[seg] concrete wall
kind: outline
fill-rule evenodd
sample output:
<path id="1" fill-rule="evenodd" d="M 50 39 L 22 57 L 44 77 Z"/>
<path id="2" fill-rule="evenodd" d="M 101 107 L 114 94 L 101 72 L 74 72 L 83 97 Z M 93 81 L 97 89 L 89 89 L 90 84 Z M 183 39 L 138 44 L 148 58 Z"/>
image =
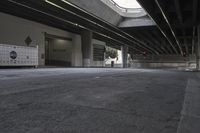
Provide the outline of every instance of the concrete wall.
<path id="1" fill-rule="evenodd" d="M 44 65 L 45 63 L 45 59 L 43 58 L 45 54 L 45 38 L 44 33 L 46 33 L 59 36 L 73 38 L 74 34 L 61 30 L 51 27 L 38 23 L 27 20 L 17 17 L 9 15 L 2 13 L 0 13 L 0 43 L 16 45 L 19 45 L 26 46 L 25 40 L 29 35 L 32 40 L 32 44 L 31 42 L 30 46 L 34 46 L 38 45 L 39 47 L 39 65 Z M 79 43 L 77 42 L 72 44 L 75 45 Z"/>
<path id="2" fill-rule="evenodd" d="M 143 61 L 158 62 L 172 62 L 181 61 L 194 60 L 195 58 L 195 56 L 191 56 L 191 55 L 188 57 L 184 57 L 180 55 L 148 55 L 150 56 L 146 55 L 148 56 L 139 55 L 135 55 L 131 58 L 134 60 L 139 61 Z"/>
<path id="3" fill-rule="evenodd" d="M 132 62 L 131 65 L 131 67 L 136 68 L 186 68 L 187 67 L 187 63 L 185 62 L 181 62 L 177 63 L 179 62 L 175 63 L 160 63 L 156 62 L 158 63 L 148 62 L 149 63 L 143 62 Z"/>
<path id="4" fill-rule="evenodd" d="M 82 61 L 81 40 L 81 36 L 76 34 L 71 33 L 66 31 L 51 27 L 35 22 L 24 19 L 10 15 L 2 13 L 0 13 L 0 43 L 5 44 L 18 45 L 22 46 L 26 46 L 25 40 L 29 35 L 32 41 L 30 45 L 31 46 L 39 46 L 39 65 L 45 65 L 45 36 L 46 32 L 48 34 L 66 38 L 70 38 L 73 40 L 69 43 L 71 43 L 71 47 L 69 44 L 69 48 L 64 48 L 65 50 L 67 49 L 71 49 L 71 55 L 70 57 L 66 57 L 68 61 L 71 57 L 71 62 L 72 66 L 77 67 L 81 67 L 82 65 Z M 96 66 L 102 66 L 104 62 L 94 62 L 93 65 Z M 93 40 L 93 43 L 105 45 L 105 43 L 97 40 Z M 63 60 L 63 56 L 56 54 L 51 57 L 54 58 L 53 56 L 62 60 Z M 69 54 L 70 51 L 65 51 Z"/>
<path id="5" fill-rule="evenodd" d="M 151 56 L 145 56 L 139 55 L 134 57 L 130 64 L 131 67 L 136 68 L 194 68 L 196 67 L 195 60 L 196 57 L 191 55 L 189 57 L 185 57 L 177 55 L 167 55 Z"/>

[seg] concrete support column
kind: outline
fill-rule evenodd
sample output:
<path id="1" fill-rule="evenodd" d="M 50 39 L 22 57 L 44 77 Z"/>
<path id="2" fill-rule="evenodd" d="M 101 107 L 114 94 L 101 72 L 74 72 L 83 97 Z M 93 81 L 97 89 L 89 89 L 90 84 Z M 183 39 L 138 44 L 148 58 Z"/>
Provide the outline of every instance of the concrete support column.
<path id="1" fill-rule="evenodd" d="M 92 43 L 93 33 L 90 31 L 83 31 L 82 34 L 81 39 L 82 37 L 81 41 L 82 39 L 82 53 L 83 63 L 83 67 L 91 67 L 92 63 Z"/>
<path id="2" fill-rule="evenodd" d="M 199 70 L 200 68 L 200 24 L 197 29 L 198 29 L 198 41 L 196 51 L 196 69 Z"/>
<path id="3" fill-rule="evenodd" d="M 122 47 L 121 45 L 122 57 L 122 66 L 123 68 L 127 68 L 128 66 L 128 61 L 127 63 L 128 57 L 128 46 L 127 45 L 123 45 Z"/>

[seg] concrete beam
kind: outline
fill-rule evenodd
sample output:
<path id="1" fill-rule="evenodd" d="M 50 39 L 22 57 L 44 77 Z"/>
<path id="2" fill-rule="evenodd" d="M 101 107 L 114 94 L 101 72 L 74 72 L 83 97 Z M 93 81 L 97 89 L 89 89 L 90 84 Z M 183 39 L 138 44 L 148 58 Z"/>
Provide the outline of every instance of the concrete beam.
<path id="1" fill-rule="evenodd" d="M 150 18 L 146 17 L 143 17 L 139 18 L 130 18 L 132 19 L 128 18 L 121 22 L 120 23 L 118 27 L 122 28 L 135 27 L 151 26 L 155 26 L 156 25 Z"/>
<path id="2" fill-rule="evenodd" d="M 122 19 L 121 15 L 116 12 L 106 5 L 105 4 L 103 1 L 99 0 L 66 0 L 76 5 L 89 12 L 110 23 L 114 25 L 117 25 Z M 111 16 L 113 17 L 110 17 Z"/>

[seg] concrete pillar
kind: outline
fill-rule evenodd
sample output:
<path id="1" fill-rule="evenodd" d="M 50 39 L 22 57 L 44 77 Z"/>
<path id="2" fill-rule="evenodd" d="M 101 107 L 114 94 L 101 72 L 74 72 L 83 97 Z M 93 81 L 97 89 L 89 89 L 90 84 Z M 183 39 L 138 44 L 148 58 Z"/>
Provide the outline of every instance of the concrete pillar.
<path id="1" fill-rule="evenodd" d="M 82 34 L 81 39 L 82 37 L 81 41 L 82 39 L 82 53 L 83 63 L 83 67 L 91 67 L 92 63 L 92 43 L 93 33 L 90 31 L 83 31 Z"/>
<path id="2" fill-rule="evenodd" d="M 198 41 L 196 51 L 196 69 L 199 70 L 200 66 L 200 24 L 197 29 L 198 29 Z"/>
<path id="3" fill-rule="evenodd" d="M 82 67 L 82 63 L 83 65 L 82 60 L 82 53 L 81 44 L 82 46 L 81 41 L 81 36 L 77 35 L 73 35 L 72 42 L 72 67 Z"/>
<path id="4" fill-rule="evenodd" d="M 123 68 L 127 68 L 128 66 L 128 61 L 127 63 L 128 57 L 128 46 L 127 45 L 123 45 L 122 47 L 121 45 L 122 57 L 122 66 Z"/>

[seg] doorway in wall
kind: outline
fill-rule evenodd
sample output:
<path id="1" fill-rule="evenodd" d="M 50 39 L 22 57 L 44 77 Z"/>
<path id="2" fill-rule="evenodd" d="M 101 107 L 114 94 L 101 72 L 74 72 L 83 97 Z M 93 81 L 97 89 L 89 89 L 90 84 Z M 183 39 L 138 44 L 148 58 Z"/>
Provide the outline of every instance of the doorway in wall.
<path id="1" fill-rule="evenodd" d="M 48 66 L 58 66 L 71 67 L 72 57 L 72 39 L 70 38 L 58 37 L 58 36 L 46 34 L 45 37 L 45 65 Z"/>

